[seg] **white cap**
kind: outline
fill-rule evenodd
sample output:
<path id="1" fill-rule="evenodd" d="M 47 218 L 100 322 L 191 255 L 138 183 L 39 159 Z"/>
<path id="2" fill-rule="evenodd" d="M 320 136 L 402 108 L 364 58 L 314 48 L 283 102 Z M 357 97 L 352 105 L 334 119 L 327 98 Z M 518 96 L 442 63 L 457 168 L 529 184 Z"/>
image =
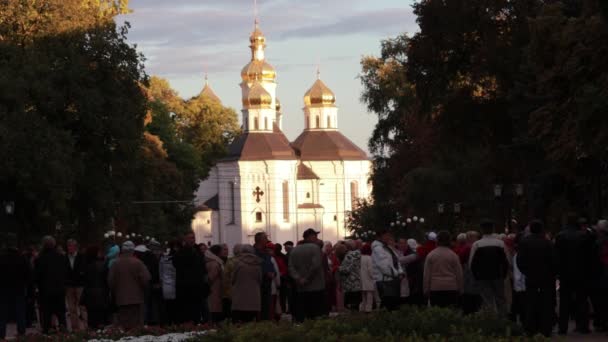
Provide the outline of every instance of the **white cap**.
<path id="1" fill-rule="evenodd" d="M 144 253 L 150 250 L 144 245 L 139 245 L 137 246 L 136 246 L 134 250 L 137 252 L 141 252 Z"/>
<path id="2" fill-rule="evenodd" d="M 436 241 L 437 237 L 437 234 L 434 232 L 430 232 L 429 234 L 428 232 L 427 239 L 431 241 Z"/>

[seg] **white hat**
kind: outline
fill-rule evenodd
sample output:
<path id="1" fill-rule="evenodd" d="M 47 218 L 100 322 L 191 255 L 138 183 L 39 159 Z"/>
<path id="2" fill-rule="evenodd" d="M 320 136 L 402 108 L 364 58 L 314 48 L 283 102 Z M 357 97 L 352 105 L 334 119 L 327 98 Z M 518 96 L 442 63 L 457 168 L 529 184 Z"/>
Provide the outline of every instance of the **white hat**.
<path id="1" fill-rule="evenodd" d="M 149 249 L 144 245 L 139 245 L 133 249 L 137 252 L 140 252 L 144 253 L 149 251 Z"/>
<path id="2" fill-rule="evenodd" d="M 437 234 L 434 232 L 430 232 L 429 234 L 428 232 L 427 239 L 431 241 L 436 241 L 437 237 Z"/>
<path id="3" fill-rule="evenodd" d="M 129 241 L 125 241 L 122 245 L 122 252 L 131 252 L 134 250 L 135 246 L 133 242 Z"/>

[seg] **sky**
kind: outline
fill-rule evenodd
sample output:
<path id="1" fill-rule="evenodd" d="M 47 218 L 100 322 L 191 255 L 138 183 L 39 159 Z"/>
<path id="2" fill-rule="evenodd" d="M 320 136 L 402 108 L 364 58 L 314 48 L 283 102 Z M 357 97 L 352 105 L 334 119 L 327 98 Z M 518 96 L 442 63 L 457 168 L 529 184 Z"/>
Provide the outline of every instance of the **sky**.
<path id="1" fill-rule="evenodd" d="M 367 111 L 365 104 L 361 102 L 362 85 L 358 77 L 361 71 L 360 61 L 363 56 L 380 54 L 380 41 L 404 33 L 414 33 L 418 28 L 411 7 L 413 0 L 257 0 L 257 12 L 261 28 L 266 38 L 266 60 L 275 67 L 277 74 L 277 97 L 281 100 L 283 115 L 283 131 L 292 142 L 304 129 L 303 97 L 316 78 L 317 65 L 321 73 L 321 79 L 335 92 L 338 109 L 339 130 L 366 151 L 369 137 L 377 121 L 374 114 Z M 241 120 L 240 70 L 250 61 L 249 38 L 255 18 L 254 0 L 130 0 L 129 5 L 133 12 L 119 17 L 118 23 L 127 21 L 132 25 L 127 38 L 146 58 L 146 73 L 167 79 L 184 99 L 198 94 L 204 85 L 204 74 L 208 73 L 209 83 L 225 105 L 234 108 Z"/>

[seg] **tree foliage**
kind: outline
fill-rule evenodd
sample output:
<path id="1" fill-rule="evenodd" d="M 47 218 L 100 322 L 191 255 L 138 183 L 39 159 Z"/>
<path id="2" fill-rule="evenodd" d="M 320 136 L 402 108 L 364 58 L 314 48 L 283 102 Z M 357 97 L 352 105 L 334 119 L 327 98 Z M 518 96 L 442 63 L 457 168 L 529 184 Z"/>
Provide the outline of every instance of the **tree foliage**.
<path id="1" fill-rule="evenodd" d="M 516 203 L 511 189 L 505 188 L 511 196 L 508 206 L 525 208 L 519 212 L 542 217 L 565 197 L 573 209 L 588 210 L 591 201 L 581 201 L 580 195 L 594 186 L 586 181 L 605 155 L 606 137 L 606 64 L 601 62 L 607 47 L 605 6 L 599 1 L 476 0 L 466 1 L 454 0 L 438 1 L 422 0 L 413 5 L 420 31 L 412 35 L 405 34 L 383 41 L 380 56 L 369 56 L 362 59 L 363 100 L 379 119 L 370 140 L 370 149 L 375 157 L 374 182 L 374 199 L 393 203 L 396 210 L 435 216 L 437 203 L 465 203 L 474 216 L 494 216 L 497 203 L 493 203 L 492 183 L 525 183 L 527 196 Z M 602 204 L 600 193 L 597 205 Z"/>

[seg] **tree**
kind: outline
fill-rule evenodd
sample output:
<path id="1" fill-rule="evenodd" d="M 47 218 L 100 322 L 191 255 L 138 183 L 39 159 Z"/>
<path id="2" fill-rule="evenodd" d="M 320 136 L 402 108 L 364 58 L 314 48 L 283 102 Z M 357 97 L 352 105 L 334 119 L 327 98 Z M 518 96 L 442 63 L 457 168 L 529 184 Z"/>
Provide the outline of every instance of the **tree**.
<path id="1" fill-rule="evenodd" d="M 133 193 L 132 180 L 138 176 L 132 172 L 142 140 L 143 120 L 146 113 L 146 99 L 139 84 L 146 82 L 141 56 L 126 41 L 127 27 L 117 28 L 111 18 L 124 9 L 127 1 L 68 1 L 51 0 L 43 2 L 31 1 L 5 1 L 0 4 L 0 132 L 8 132 L 2 135 L 1 156 L 8 166 L 0 171 L 0 192 L 16 201 L 16 211 L 21 235 L 31 237 L 30 233 L 55 233 L 55 223 L 59 221 L 67 233 L 78 233 L 83 238 L 93 238 L 116 214 L 117 206 L 128 202 Z"/>

